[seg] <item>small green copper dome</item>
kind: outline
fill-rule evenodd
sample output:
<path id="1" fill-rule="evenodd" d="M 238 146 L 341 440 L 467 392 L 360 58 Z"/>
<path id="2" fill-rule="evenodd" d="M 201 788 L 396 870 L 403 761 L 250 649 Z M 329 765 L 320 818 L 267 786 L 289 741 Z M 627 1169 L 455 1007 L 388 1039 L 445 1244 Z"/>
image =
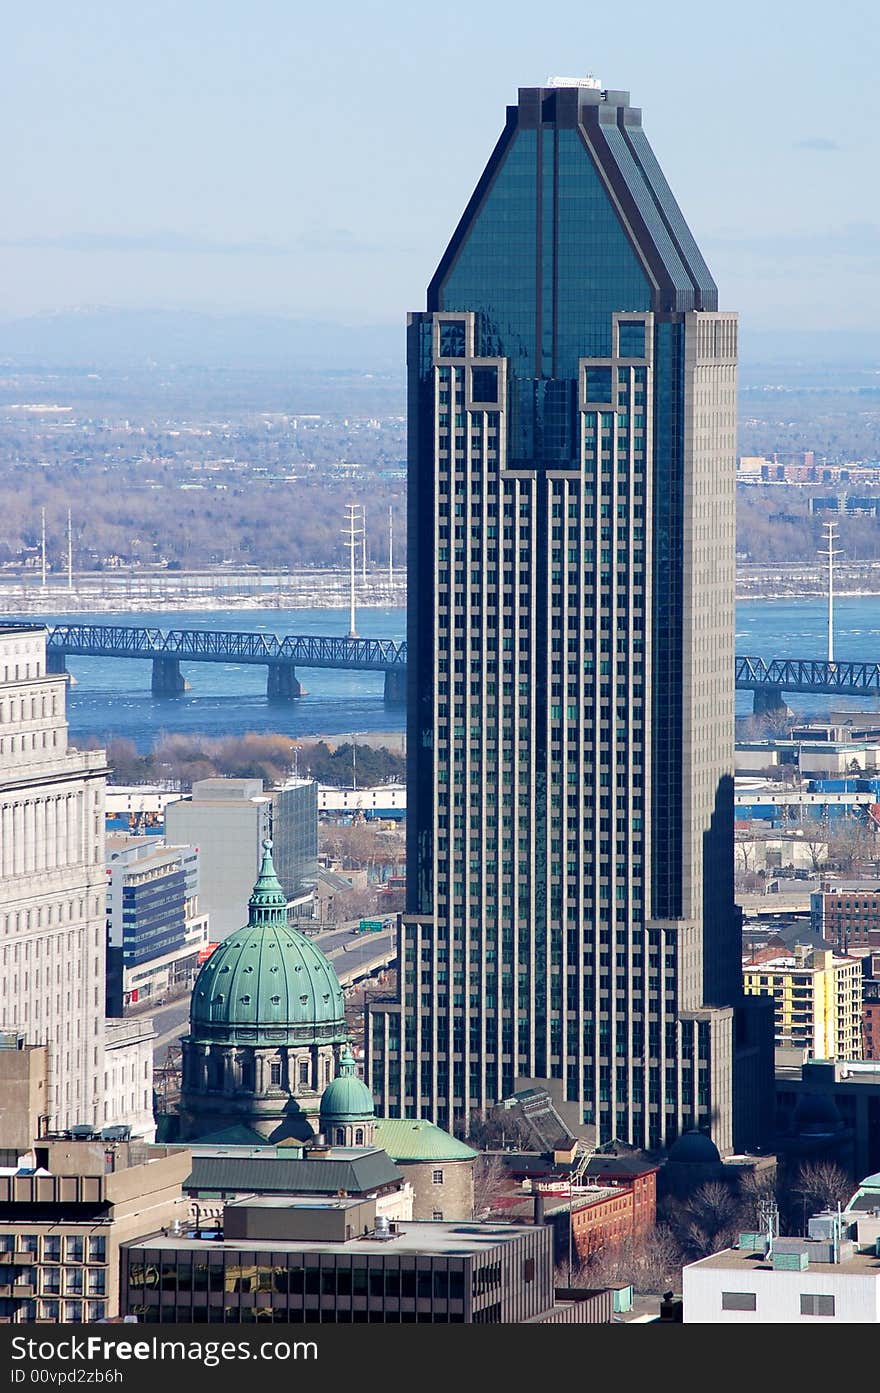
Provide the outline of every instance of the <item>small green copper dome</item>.
<path id="1" fill-rule="evenodd" d="M 356 1062 L 350 1048 L 346 1045 L 340 1060 L 340 1073 L 326 1088 L 321 1098 L 320 1109 L 320 1126 L 325 1130 L 336 1124 L 373 1121 L 375 1116 L 374 1100 L 367 1085 L 357 1076 Z"/>
<path id="2" fill-rule="evenodd" d="M 288 925 L 285 894 L 276 876 L 271 855 L 271 842 L 266 841 L 260 872 L 250 900 L 248 924 L 221 942 L 199 972 L 193 992 L 190 1015 L 191 1040 L 207 1043 L 289 1044 L 340 1043 L 347 1039 L 342 989 L 331 963 L 309 939 Z"/>

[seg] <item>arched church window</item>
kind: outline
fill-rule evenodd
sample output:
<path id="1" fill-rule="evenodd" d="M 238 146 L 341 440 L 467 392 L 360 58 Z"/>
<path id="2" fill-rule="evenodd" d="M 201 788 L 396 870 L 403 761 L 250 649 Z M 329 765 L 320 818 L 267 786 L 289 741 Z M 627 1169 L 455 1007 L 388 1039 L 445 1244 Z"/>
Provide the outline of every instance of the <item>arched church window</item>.
<path id="1" fill-rule="evenodd" d="M 355 1145 L 364 1145 L 364 1128 L 357 1128 L 355 1131 Z"/>

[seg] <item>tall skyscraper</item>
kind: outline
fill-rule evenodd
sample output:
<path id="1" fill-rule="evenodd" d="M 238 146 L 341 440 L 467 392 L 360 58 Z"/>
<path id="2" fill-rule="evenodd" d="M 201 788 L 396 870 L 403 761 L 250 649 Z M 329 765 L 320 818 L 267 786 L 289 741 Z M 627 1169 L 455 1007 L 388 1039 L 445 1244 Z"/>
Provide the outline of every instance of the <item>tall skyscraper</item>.
<path id="1" fill-rule="evenodd" d="M 373 1004 L 368 1031 L 370 1083 L 382 1112 L 421 1114 L 451 1128 L 513 1091 L 517 1079 L 555 1079 L 598 1137 L 661 1147 L 689 1128 L 709 1130 L 722 1152 L 757 1141 L 761 1124 L 749 1104 L 773 1087 L 759 1022 L 741 1003 L 739 916 L 733 897 L 732 826 L 736 316 L 717 310 L 717 290 L 624 91 L 602 91 L 594 80 L 554 79 L 546 89 L 523 89 L 428 289 L 427 311 L 409 316 L 408 891 L 399 947 L 400 1001 Z"/>
<path id="2" fill-rule="evenodd" d="M 49 1046 L 49 1094 L 43 1123 L 59 1130 L 78 1124 L 103 1124 L 106 897 L 104 799 L 107 768 L 103 751 L 78 751 L 68 748 L 65 708 L 66 676 L 46 672 L 46 631 L 43 626 L 22 624 L 0 627 L 0 1024 L 0 1029 L 23 1036 L 27 1044 Z"/>

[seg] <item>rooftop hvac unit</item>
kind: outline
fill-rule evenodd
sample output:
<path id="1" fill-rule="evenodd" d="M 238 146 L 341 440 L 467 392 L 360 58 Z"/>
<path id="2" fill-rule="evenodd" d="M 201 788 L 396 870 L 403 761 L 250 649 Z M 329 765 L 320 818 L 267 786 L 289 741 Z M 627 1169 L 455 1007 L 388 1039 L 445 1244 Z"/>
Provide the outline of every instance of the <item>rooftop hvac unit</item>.
<path id="1" fill-rule="evenodd" d="M 808 1231 L 810 1239 L 833 1242 L 837 1220 L 837 1215 L 827 1214 L 829 1215 L 818 1215 L 810 1218 L 808 1224 Z"/>
<path id="2" fill-rule="evenodd" d="M 775 1251 L 772 1257 L 773 1270 L 796 1271 L 806 1271 L 809 1266 L 809 1258 L 806 1251 L 792 1252 L 781 1252 Z"/>
<path id="3" fill-rule="evenodd" d="M 766 1233 L 758 1231 L 750 1231 L 748 1232 L 741 1232 L 738 1236 L 738 1240 L 737 1244 L 738 1248 L 744 1251 L 757 1252 L 764 1252 L 767 1244 L 767 1237 Z"/>

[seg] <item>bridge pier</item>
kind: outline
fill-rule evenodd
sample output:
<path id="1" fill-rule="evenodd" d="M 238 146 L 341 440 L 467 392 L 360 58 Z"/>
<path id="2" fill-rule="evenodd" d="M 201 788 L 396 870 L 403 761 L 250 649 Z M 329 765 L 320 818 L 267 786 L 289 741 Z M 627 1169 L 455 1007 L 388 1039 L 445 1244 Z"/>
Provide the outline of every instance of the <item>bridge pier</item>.
<path id="1" fill-rule="evenodd" d="M 180 668 L 179 660 L 174 657 L 160 656 L 152 658 L 152 671 L 151 692 L 154 697 L 163 698 L 176 697 L 181 695 L 188 689 L 189 685 L 183 677 Z"/>
<path id="2" fill-rule="evenodd" d="M 294 663 L 287 661 L 268 665 L 267 686 L 267 700 L 272 701 L 289 701 L 308 694 L 297 677 Z"/>
<path id="3" fill-rule="evenodd" d="M 47 646 L 46 653 L 46 673 L 55 675 L 67 673 L 66 662 L 66 654 L 64 650 L 56 649 Z"/>
<path id="4" fill-rule="evenodd" d="M 390 705 L 406 705 L 406 671 L 399 669 L 390 669 L 385 672 L 384 687 L 384 703 Z"/>
<path id="5" fill-rule="evenodd" d="M 764 716 L 768 715 L 777 716 L 790 714 L 781 688 L 767 686 L 754 689 L 753 712 L 754 716 Z"/>

